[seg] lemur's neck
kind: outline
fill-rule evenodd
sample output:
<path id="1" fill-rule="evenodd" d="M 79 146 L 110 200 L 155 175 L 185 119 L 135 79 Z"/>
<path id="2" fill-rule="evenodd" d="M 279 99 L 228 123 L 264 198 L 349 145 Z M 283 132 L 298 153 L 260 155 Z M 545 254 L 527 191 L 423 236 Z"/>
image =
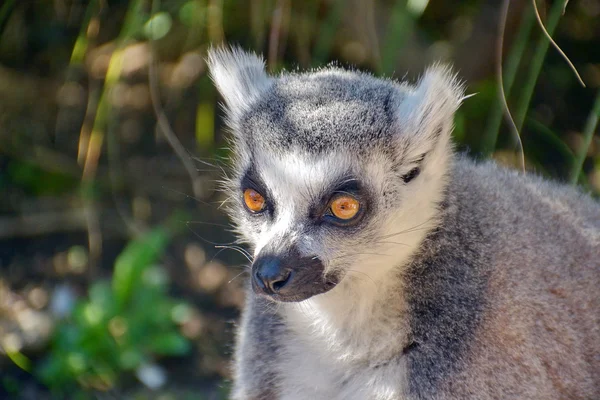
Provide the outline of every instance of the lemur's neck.
<path id="1" fill-rule="evenodd" d="M 341 283 L 338 290 L 317 296 L 300 303 L 288 304 L 281 310 L 291 329 L 306 339 L 308 344 L 316 350 L 327 351 L 332 359 L 343 362 L 363 362 L 373 359 L 384 359 L 393 356 L 394 351 L 390 344 L 397 343 L 397 352 L 401 352 L 409 340 L 409 324 L 408 311 L 403 297 L 400 279 L 394 279 L 376 287 L 372 282 L 367 294 L 363 288 L 356 292 L 358 287 L 349 282 Z"/>

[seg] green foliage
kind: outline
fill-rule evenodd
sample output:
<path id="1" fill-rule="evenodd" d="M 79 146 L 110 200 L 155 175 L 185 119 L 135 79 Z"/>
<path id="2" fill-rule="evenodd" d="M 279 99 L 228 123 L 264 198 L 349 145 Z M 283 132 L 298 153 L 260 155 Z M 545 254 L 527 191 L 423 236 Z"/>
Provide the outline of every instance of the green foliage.
<path id="1" fill-rule="evenodd" d="M 38 166 L 26 161 L 18 160 L 12 160 L 8 164 L 6 171 L 7 178 L 13 185 L 17 186 L 29 194 L 37 196 L 54 195 L 59 195 L 72 190 L 76 187 L 77 181 L 71 177 L 63 174 L 42 169 Z"/>
<path id="2" fill-rule="evenodd" d="M 134 241 L 125 248 L 116 261 L 112 282 L 100 282 L 90 286 L 88 298 L 77 303 L 71 316 L 57 326 L 48 357 L 38 371 L 40 377 L 54 392 L 62 394 L 78 386 L 102 390 L 112 388 L 120 382 L 122 372 L 130 372 L 157 356 L 183 355 L 190 350 L 190 343 L 178 332 L 177 325 L 178 316 L 188 307 L 172 299 L 167 292 L 168 279 L 164 270 L 155 264 L 169 242 L 170 235 L 167 230 L 159 228 Z"/>

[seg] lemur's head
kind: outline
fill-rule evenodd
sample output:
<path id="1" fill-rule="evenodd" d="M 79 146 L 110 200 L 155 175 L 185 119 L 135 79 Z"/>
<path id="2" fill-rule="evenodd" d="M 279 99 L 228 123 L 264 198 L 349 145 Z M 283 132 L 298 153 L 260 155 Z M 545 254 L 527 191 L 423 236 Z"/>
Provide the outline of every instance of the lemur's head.
<path id="1" fill-rule="evenodd" d="M 450 140 L 453 116 L 462 98 L 462 87 L 446 68 L 434 67 L 429 69 L 416 86 L 379 79 L 363 73 L 331 68 L 305 73 L 287 73 L 276 77 L 266 74 L 263 59 L 240 50 L 212 49 L 208 58 L 211 75 L 225 101 L 228 122 L 233 132 L 234 167 L 235 173 L 228 186 L 233 203 L 230 211 L 241 236 L 253 249 L 252 284 L 256 292 L 280 301 L 300 301 L 329 291 L 337 286 L 349 288 L 358 283 L 383 279 L 386 272 L 405 263 L 435 223 L 437 206 L 441 198 L 452 152 Z"/>

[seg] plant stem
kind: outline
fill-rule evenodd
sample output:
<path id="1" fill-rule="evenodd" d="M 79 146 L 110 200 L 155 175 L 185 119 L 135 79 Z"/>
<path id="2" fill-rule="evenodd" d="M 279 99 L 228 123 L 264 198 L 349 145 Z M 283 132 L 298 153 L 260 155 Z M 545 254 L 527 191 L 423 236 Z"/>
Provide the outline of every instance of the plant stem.
<path id="1" fill-rule="evenodd" d="M 407 36 L 414 31 L 414 19 L 407 9 L 407 0 L 397 0 L 393 7 L 387 28 L 386 39 L 381 52 L 380 72 L 388 76 L 392 75 L 397 64 L 398 58 L 400 55 L 400 51 L 404 46 Z"/>
<path id="2" fill-rule="evenodd" d="M 15 4 L 16 0 L 8 0 L 5 4 L 0 7 L 0 35 L 1 35 L 9 19 L 10 14 Z"/>
<path id="3" fill-rule="evenodd" d="M 312 61 L 314 65 L 320 65 L 326 62 L 330 54 L 331 49 L 333 46 L 337 28 L 341 19 L 343 8 L 346 3 L 346 0 L 335 0 L 333 3 L 326 19 L 319 28 L 318 37 L 319 39 L 315 45 L 314 54 Z"/>
<path id="4" fill-rule="evenodd" d="M 524 53 L 533 25 L 534 17 L 531 9 L 527 9 L 522 18 L 517 36 L 511 49 L 504 70 L 504 84 L 505 97 L 508 98 L 515 80 L 518 68 Z M 486 129 L 482 138 L 482 144 L 481 148 L 484 155 L 490 155 L 495 149 L 502 119 L 502 116 L 505 110 L 501 100 L 498 98 L 493 108 L 487 124 Z"/>
<path id="5" fill-rule="evenodd" d="M 82 64 L 89 45 L 88 38 L 88 33 L 87 33 L 93 13 L 97 11 L 97 1 L 91 0 L 86 8 L 84 19 L 81 25 L 80 31 L 79 33 L 72 51 L 70 60 L 69 67 L 76 65 Z"/>
<path id="6" fill-rule="evenodd" d="M 599 90 L 583 131 L 583 143 L 576 155 L 574 163 L 571 172 L 570 179 L 573 184 L 577 184 L 578 179 L 582 171 L 583 164 L 584 162 L 590 146 L 600 118 L 600 90 Z"/>
<path id="7" fill-rule="evenodd" d="M 515 121 L 518 131 L 520 132 L 524 122 L 530 103 L 544 60 L 547 51 L 550 44 L 550 42 L 546 36 L 541 36 L 536 47 L 536 49 L 530 64 L 529 74 L 524 86 L 520 101 L 515 114 Z M 546 29 L 549 35 L 553 34 L 557 26 L 563 11 L 563 2 L 555 1 L 549 13 Z"/>

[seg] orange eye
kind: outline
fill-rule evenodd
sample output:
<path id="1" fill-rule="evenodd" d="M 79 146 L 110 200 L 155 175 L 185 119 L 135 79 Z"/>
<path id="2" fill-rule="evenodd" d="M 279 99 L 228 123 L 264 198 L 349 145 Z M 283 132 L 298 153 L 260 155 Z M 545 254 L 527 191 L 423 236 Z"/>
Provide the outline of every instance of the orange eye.
<path id="1" fill-rule="evenodd" d="M 335 198 L 332 202 L 330 208 L 332 214 L 336 217 L 343 220 L 348 220 L 354 217 L 358 212 L 360 208 L 360 204 L 358 200 L 350 196 L 343 195 Z"/>
<path id="2" fill-rule="evenodd" d="M 243 194 L 245 203 L 249 210 L 256 213 L 262 211 L 265 206 L 265 200 L 263 196 L 256 191 L 252 189 L 246 189 Z"/>

